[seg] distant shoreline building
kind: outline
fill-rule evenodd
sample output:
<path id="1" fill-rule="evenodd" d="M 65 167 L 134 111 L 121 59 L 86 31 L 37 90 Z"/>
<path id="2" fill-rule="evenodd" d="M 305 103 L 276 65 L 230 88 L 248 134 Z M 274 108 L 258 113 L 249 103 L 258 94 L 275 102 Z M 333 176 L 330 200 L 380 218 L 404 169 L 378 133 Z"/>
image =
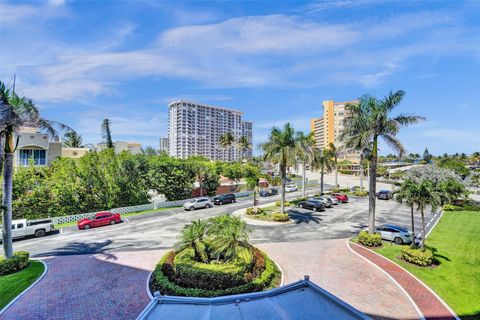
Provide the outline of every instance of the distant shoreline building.
<path id="1" fill-rule="evenodd" d="M 358 101 L 342 102 L 335 102 L 332 100 L 326 100 L 322 102 L 323 108 L 323 116 L 319 118 L 310 119 L 310 129 L 313 134 L 316 147 L 322 149 L 327 148 L 331 142 L 338 148 L 342 146 L 342 141 L 340 140 L 340 136 L 344 130 L 343 122 L 348 112 L 345 107 L 348 103 L 355 103 Z M 352 151 L 343 151 L 338 158 L 339 161 L 346 160 L 355 163 L 359 163 L 359 153 Z"/>
<path id="2" fill-rule="evenodd" d="M 114 141 L 113 144 L 115 152 L 116 153 L 121 153 L 122 151 L 126 151 L 132 154 L 141 154 L 141 144 L 139 143 L 134 142 L 118 141 Z M 95 147 L 96 151 L 101 151 L 107 149 L 107 142 L 99 142 Z"/>
<path id="3" fill-rule="evenodd" d="M 168 137 L 160 137 L 159 142 L 159 152 L 162 153 L 164 152 L 167 153 L 169 152 L 169 141 Z"/>
<path id="4" fill-rule="evenodd" d="M 236 142 L 242 136 L 246 136 L 252 145 L 253 129 L 253 122 L 241 120 L 243 115 L 240 111 L 183 100 L 179 100 L 169 103 L 169 129 L 168 127 L 169 155 L 184 159 L 196 155 L 204 156 L 212 160 L 229 161 L 238 161 L 242 158 L 241 151 Z M 227 149 L 223 149 L 219 142 L 220 137 L 228 132 L 232 133 L 235 139 L 234 145 Z M 244 158 L 248 159 L 252 157 L 252 149 L 244 151 Z"/>

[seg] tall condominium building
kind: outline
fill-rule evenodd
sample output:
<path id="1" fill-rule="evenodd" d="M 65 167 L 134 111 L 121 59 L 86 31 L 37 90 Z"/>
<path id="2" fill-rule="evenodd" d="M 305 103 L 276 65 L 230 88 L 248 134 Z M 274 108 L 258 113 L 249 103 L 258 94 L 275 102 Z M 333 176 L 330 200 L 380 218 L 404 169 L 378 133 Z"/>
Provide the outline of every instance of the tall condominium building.
<path id="1" fill-rule="evenodd" d="M 348 103 L 354 103 L 357 101 L 345 102 L 335 102 L 332 100 L 323 101 L 323 117 L 311 119 L 310 121 L 311 133 L 313 131 L 315 143 L 318 148 L 323 148 L 328 147 L 331 142 L 338 148 L 342 146 L 342 141 L 340 141 L 340 136 L 344 129 L 343 122 L 348 112 L 345 107 Z M 357 152 L 347 151 L 342 151 L 338 160 L 348 160 L 352 162 L 359 162 L 359 156 Z"/>
<path id="2" fill-rule="evenodd" d="M 169 153 L 169 141 L 168 137 L 160 137 L 159 142 L 159 152 L 164 152 Z"/>
<path id="3" fill-rule="evenodd" d="M 184 158 L 195 155 L 202 155 L 212 160 L 233 161 L 241 160 L 241 151 L 235 142 L 229 149 L 222 148 L 219 142 L 221 136 L 229 132 L 233 133 L 236 142 L 243 135 L 249 139 L 250 145 L 252 142 L 252 122 L 242 121 L 242 112 L 221 107 L 216 107 L 184 100 L 180 100 L 169 103 L 169 155 Z M 248 158 L 252 156 L 251 149 L 244 153 L 244 158 Z"/>

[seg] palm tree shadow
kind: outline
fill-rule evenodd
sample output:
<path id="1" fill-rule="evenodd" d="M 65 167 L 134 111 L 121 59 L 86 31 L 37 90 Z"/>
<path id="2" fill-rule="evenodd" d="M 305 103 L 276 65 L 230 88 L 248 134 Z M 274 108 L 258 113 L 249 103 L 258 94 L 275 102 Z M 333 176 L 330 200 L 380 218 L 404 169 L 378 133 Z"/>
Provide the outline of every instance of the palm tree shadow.
<path id="1" fill-rule="evenodd" d="M 115 260 L 116 259 L 113 255 L 106 253 L 106 247 L 112 243 L 112 240 L 104 240 L 106 241 L 89 243 L 81 242 L 73 242 L 69 243 L 62 247 L 56 249 L 47 253 L 44 253 L 36 255 L 33 257 L 59 256 L 63 256 L 85 254 L 96 254 L 100 253 L 106 256 L 111 259 Z"/>
<path id="2" fill-rule="evenodd" d="M 323 220 L 323 219 L 319 217 L 324 216 L 315 212 L 301 212 L 296 209 L 291 209 L 288 213 L 290 218 L 294 221 L 295 224 L 306 223 L 314 222 L 318 224 Z"/>

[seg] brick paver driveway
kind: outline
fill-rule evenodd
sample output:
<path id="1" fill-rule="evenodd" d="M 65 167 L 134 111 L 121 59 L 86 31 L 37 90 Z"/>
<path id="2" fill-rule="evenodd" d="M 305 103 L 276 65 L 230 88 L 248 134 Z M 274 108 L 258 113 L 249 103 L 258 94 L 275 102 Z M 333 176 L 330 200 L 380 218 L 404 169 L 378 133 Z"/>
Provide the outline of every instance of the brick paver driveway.
<path id="1" fill-rule="evenodd" d="M 384 274 L 378 269 L 354 254 L 347 248 L 345 239 L 336 239 L 332 240 L 322 240 L 302 242 L 267 243 L 256 246 L 267 252 L 269 256 L 277 262 L 282 269 L 286 284 L 299 280 L 305 275 L 309 275 L 311 280 L 331 293 L 372 317 L 379 319 L 418 319 L 419 317 L 412 304 L 404 293 Z"/>
<path id="2" fill-rule="evenodd" d="M 151 251 L 123 252 L 92 255 L 76 255 L 49 257 L 42 259 L 47 263 L 49 270 L 42 280 L 15 303 L 2 315 L 2 319 L 10 319 L 14 320 L 23 319 L 34 319 L 38 320 L 47 319 L 135 319 L 150 300 L 146 292 L 146 280 L 164 251 Z"/>
<path id="3" fill-rule="evenodd" d="M 93 255 L 74 255 L 43 258 L 49 267 L 48 273 L 40 282 L 7 310 L 2 319 L 135 319 L 147 304 L 149 300 L 146 290 L 146 282 L 149 274 L 166 250 L 104 253 Z M 284 273 L 285 283 L 293 282 L 308 274 L 311 279 L 325 289 L 367 314 L 378 319 L 419 319 L 413 306 L 402 291 L 386 276 L 378 269 L 348 250 L 345 239 L 337 240 L 322 240 L 303 242 L 283 242 L 258 244 L 258 247 L 267 252 L 280 266 Z"/>

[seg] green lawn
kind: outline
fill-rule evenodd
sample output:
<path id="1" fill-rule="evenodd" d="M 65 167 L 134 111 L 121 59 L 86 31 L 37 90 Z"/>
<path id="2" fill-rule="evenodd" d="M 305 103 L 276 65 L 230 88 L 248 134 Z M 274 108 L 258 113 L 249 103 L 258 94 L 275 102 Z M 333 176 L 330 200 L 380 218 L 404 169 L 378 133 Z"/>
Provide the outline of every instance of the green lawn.
<path id="1" fill-rule="evenodd" d="M 0 276 L 0 310 L 7 305 L 7 304 L 28 287 L 42 274 L 44 270 L 44 266 L 40 261 L 30 260 L 30 265 L 26 268 L 18 272 L 11 274 Z"/>
<path id="2" fill-rule="evenodd" d="M 434 268 L 424 268 L 416 267 L 399 259 L 401 246 L 384 243 L 384 247 L 374 250 L 394 261 L 418 277 L 434 290 L 462 319 L 480 319 L 480 212 L 473 212 L 464 211 L 460 212 L 446 212 L 428 238 L 426 244 L 434 249 L 436 258 L 440 264 Z"/>

